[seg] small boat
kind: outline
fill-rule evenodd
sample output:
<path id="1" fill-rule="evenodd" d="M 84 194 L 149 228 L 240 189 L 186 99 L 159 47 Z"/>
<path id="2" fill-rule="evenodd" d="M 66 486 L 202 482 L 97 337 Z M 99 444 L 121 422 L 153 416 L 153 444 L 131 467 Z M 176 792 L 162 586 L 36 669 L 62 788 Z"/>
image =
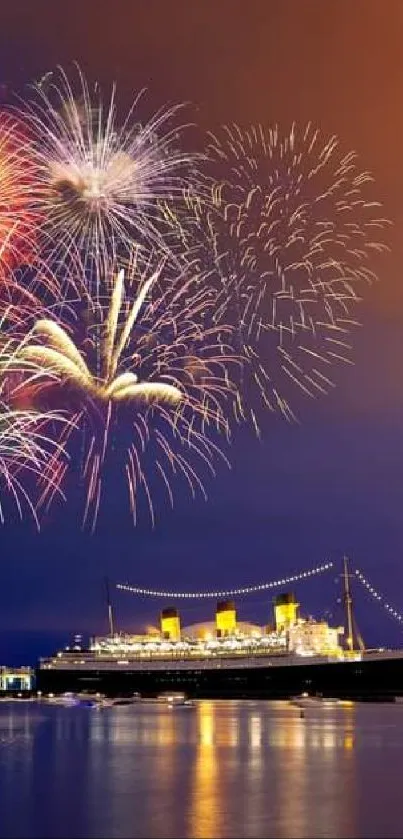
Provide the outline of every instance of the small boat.
<path id="1" fill-rule="evenodd" d="M 10 695 L 0 696 L 0 703 L 8 703 L 12 702 L 23 703 L 31 702 L 31 703 L 36 701 L 36 696 L 29 695 L 27 696 L 23 694 L 19 693 L 16 695 Z"/>
<path id="2" fill-rule="evenodd" d="M 75 694 L 71 693 L 66 693 L 59 695 L 55 695 L 51 693 L 46 696 L 42 696 L 42 701 L 43 701 L 49 704 L 57 705 L 66 707 L 70 707 L 78 705 L 79 701 Z"/>
<path id="3" fill-rule="evenodd" d="M 186 694 L 179 692 L 165 692 L 154 697 L 139 697 L 134 700 L 137 703 L 155 705 L 153 704 L 169 706 L 169 708 L 184 707 L 192 707 L 194 704 L 193 700 L 187 698 Z"/>
<path id="4" fill-rule="evenodd" d="M 95 694 L 83 692 L 76 694 L 76 699 L 78 700 L 78 704 L 82 706 L 87 707 L 98 709 L 108 708 L 113 706 L 114 700 L 107 697 L 103 694 L 97 693 Z"/>
<path id="5" fill-rule="evenodd" d="M 334 698 L 329 698 L 318 695 L 311 696 L 304 692 L 301 696 L 294 697 L 290 700 L 290 704 L 299 708 L 305 709 L 319 707 L 331 707 L 341 705 L 341 700 Z"/>
<path id="6" fill-rule="evenodd" d="M 186 694 L 178 692 L 173 692 L 169 693 L 163 693 L 157 697 L 157 701 L 165 703 L 170 707 L 190 707 L 194 705 L 193 701 L 186 697 Z"/>

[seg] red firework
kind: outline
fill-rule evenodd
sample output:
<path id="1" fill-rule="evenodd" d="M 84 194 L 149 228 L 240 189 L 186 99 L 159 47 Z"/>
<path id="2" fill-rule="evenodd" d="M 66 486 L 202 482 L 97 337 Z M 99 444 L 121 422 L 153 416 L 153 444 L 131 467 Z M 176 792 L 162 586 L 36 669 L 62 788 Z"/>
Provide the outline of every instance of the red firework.
<path id="1" fill-rule="evenodd" d="M 39 216 L 31 210 L 35 178 L 34 164 L 30 152 L 30 141 L 28 133 L 22 121 L 14 115 L 0 110 L 0 281 L 11 282 L 12 272 L 22 265 L 33 265 L 35 252 L 36 231 Z"/>

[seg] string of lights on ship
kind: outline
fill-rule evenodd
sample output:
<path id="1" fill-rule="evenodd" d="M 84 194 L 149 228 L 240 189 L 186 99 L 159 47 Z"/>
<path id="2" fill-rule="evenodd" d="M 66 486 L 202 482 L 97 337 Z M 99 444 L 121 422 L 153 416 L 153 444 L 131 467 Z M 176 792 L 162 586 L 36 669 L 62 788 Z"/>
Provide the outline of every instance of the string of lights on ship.
<path id="1" fill-rule="evenodd" d="M 334 568 L 334 562 L 327 562 L 295 574 L 275 580 L 254 585 L 224 590 L 210 591 L 179 591 L 159 590 L 140 587 L 120 583 L 116 585 L 116 589 L 136 595 L 145 597 L 160 598 L 167 600 L 180 599 L 189 600 L 216 599 L 245 596 L 274 589 L 305 580 L 327 572 Z M 384 596 L 373 586 L 359 569 L 355 567 L 353 577 L 358 580 L 369 595 L 382 606 L 389 616 L 396 620 L 399 624 L 403 625 L 403 613 L 393 607 Z"/>

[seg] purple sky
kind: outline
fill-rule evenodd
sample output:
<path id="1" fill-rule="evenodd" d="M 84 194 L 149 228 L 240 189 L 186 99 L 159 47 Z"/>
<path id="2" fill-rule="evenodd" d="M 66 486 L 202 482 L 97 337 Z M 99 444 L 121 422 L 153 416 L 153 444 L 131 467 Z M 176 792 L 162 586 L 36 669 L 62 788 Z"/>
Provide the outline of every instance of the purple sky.
<path id="1" fill-rule="evenodd" d="M 395 226 L 390 238 L 392 249 L 380 262 L 380 284 L 369 290 L 360 313 L 363 326 L 356 337 L 355 367 L 341 367 L 334 373 L 337 387 L 329 398 L 307 404 L 302 398 L 298 425 L 290 426 L 268 416 L 262 444 L 244 430 L 235 437 L 231 452 L 232 472 L 220 469 L 216 480 L 208 484 L 209 502 L 178 496 L 175 510 L 161 513 L 154 533 L 145 521 L 134 531 L 123 504 L 124 489 L 118 486 L 93 538 L 82 533 L 71 506 L 52 514 L 38 537 L 30 523 L 9 523 L 2 530 L 0 658 L 25 650 L 25 641 L 10 638 L 16 632 L 102 631 L 105 627 L 102 578 L 106 572 L 112 579 L 159 587 L 217 588 L 263 581 L 346 554 L 403 611 L 403 383 L 401 375 L 403 320 L 401 212 L 403 127 L 403 6 L 400 0 L 388 0 L 386 6 L 372 0 L 304 1 L 296 0 L 206 1 L 202 3 L 118 0 L 114 3 L 70 0 L 67 5 L 6 0 L 0 32 L 0 81 L 18 89 L 60 64 L 67 67 L 76 59 L 91 80 L 118 84 L 120 101 L 127 106 L 138 89 L 148 87 L 151 106 L 180 101 L 193 102 L 200 125 L 213 129 L 223 122 L 314 122 L 327 134 L 338 133 L 345 147 L 358 150 L 363 167 L 375 173 L 378 194 Z M 402 643 L 401 630 L 357 590 L 357 609 L 361 629 L 368 642 Z M 307 610 L 318 615 L 334 607 L 337 588 L 333 577 L 296 589 Z M 128 629 L 152 621 L 160 604 L 140 601 L 120 593 L 116 598 L 120 623 Z M 269 612 L 269 598 L 241 601 L 238 609 L 243 616 L 265 620 Z M 184 613 L 187 622 L 213 611 L 213 602 Z"/>

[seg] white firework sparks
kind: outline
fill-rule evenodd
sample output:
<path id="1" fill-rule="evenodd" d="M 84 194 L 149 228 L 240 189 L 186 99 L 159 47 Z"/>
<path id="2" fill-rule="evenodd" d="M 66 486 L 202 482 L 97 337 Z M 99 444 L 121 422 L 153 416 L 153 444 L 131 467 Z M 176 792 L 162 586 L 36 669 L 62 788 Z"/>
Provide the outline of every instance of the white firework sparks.
<path id="1" fill-rule="evenodd" d="M 21 360 L 25 341 L 20 342 L 2 331 L 0 341 L 0 480 L 3 490 L 13 498 L 22 519 L 24 508 L 29 510 L 39 528 L 38 509 L 45 500 L 60 492 L 60 476 L 66 468 L 67 458 L 65 454 L 63 436 L 72 430 L 72 421 L 65 412 L 50 410 L 37 410 L 32 403 L 41 388 L 47 370 L 36 360 Z M 48 469 L 51 458 L 57 458 L 58 468 L 54 471 Z M 5 515 L 2 496 L 0 496 L 0 521 L 4 522 Z M 0 326 L 6 321 L 3 317 Z M 50 379 L 55 377 L 50 372 Z"/>
<path id="2" fill-rule="evenodd" d="M 35 99 L 25 108 L 25 117 L 31 128 L 37 181 L 33 194 L 33 204 L 41 219 L 41 234 L 47 260 L 54 271 L 66 266 L 66 262 L 84 265 L 84 270 L 98 278 L 105 273 L 105 265 L 111 257 L 125 258 L 135 242 L 140 256 L 143 248 L 147 256 L 150 247 L 157 247 L 160 252 L 170 253 L 169 244 L 162 228 L 163 218 L 159 209 L 159 202 L 164 201 L 173 206 L 180 200 L 195 157 L 182 151 L 176 142 L 183 127 L 174 125 L 180 105 L 160 110 L 145 124 L 140 123 L 140 93 L 136 98 L 124 121 L 119 125 L 117 117 L 115 87 L 105 105 L 97 86 L 91 91 L 82 73 L 78 71 L 78 84 L 74 90 L 64 71 L 60 70 L 56 81 L 48 81 L 46 87 L 37 85 Z"/>
<path id="3" fill-rule="evenodd" d="M 236 126 L 224 127 L 218 138 L 211 135 L 208 151 L 210 162 L 206 179 L 210 190 L 210 200 L 189 193 L 187 211 L 180 231 L 183 245 L 217 290 L 216 323 L 222 318 L 236 326 L 239 348 L 245 360 L 243 403 L 236 402 L 237 417 L 250 414 L 257 429 L 256 403 L 280 411 L 288 418 L 294 417 L 289 395 L 294 385 L 308 395 L 326 392 L 332 384 L 331 369 L 339 360 L 348 361 L 350 357 L 349 333 L 356 323 L 353 311 L 364 285 L 376 277 L 372 258 L 385 247 L 376 238 L 388 222 L 378 217 L 380 204 L 366 196 L 372 176 L 359 170 L 355 153 L 341 156 L 335 136 L 326 141 L 310 126 L 300 131 L 294 126 L 288 135 L 282 136 L 277 128 L 265 130 L 260 126 L 244 132 Z M 252 395 L 257 388 L 258 403 Z"/>
<path id="4" fill-rule="evenodd" d="M 139 493 L 144 493 L 151 517 L 154 522 L 153 483 L 162 482 L 172 504 L 173 498 L 171 475 L 182 476 L 193 494 L 198 490 L 206 495 L 200 472 L 208 471 L 214 474 L 214 461 L 217 456 L 228 463 L 220 445 L 222 439 L 228 444 L 230 433 L 228 419 L 235 391 L 230 372 L 239 363 L 226 343 L 231 329 L 212 324 L 214 304 L 209 287 L 199 282 L 199 276 L 188 273 L 174 281 L 161 279 L 161 264 L 149 277 L 139 271 L 135 260 L 126 264 L 126 282 L 123 271 L 115 272 L 113 282 L 103 280 L 104 296 L 93 300 L 87 298 L 94 316 L 92 325 L 76 323 L 74 328 L 49 318 L 39 320 L 20 350 L 19 361 L 38 365 L 43 370 L 45 402 L 49 392 L 46 385 L 47 371 L 54 385 L 52 404 L 69 410 L 72 422 L 84 441 L 83 473 L 86 497 L 84 519 L 94 527 L 97 521 L 105 479 L 111 468 L 121 470 L 127 483 L 131 510 L 136 522 Z M 68 332 L 78 335 L 75 342 Z"/>

